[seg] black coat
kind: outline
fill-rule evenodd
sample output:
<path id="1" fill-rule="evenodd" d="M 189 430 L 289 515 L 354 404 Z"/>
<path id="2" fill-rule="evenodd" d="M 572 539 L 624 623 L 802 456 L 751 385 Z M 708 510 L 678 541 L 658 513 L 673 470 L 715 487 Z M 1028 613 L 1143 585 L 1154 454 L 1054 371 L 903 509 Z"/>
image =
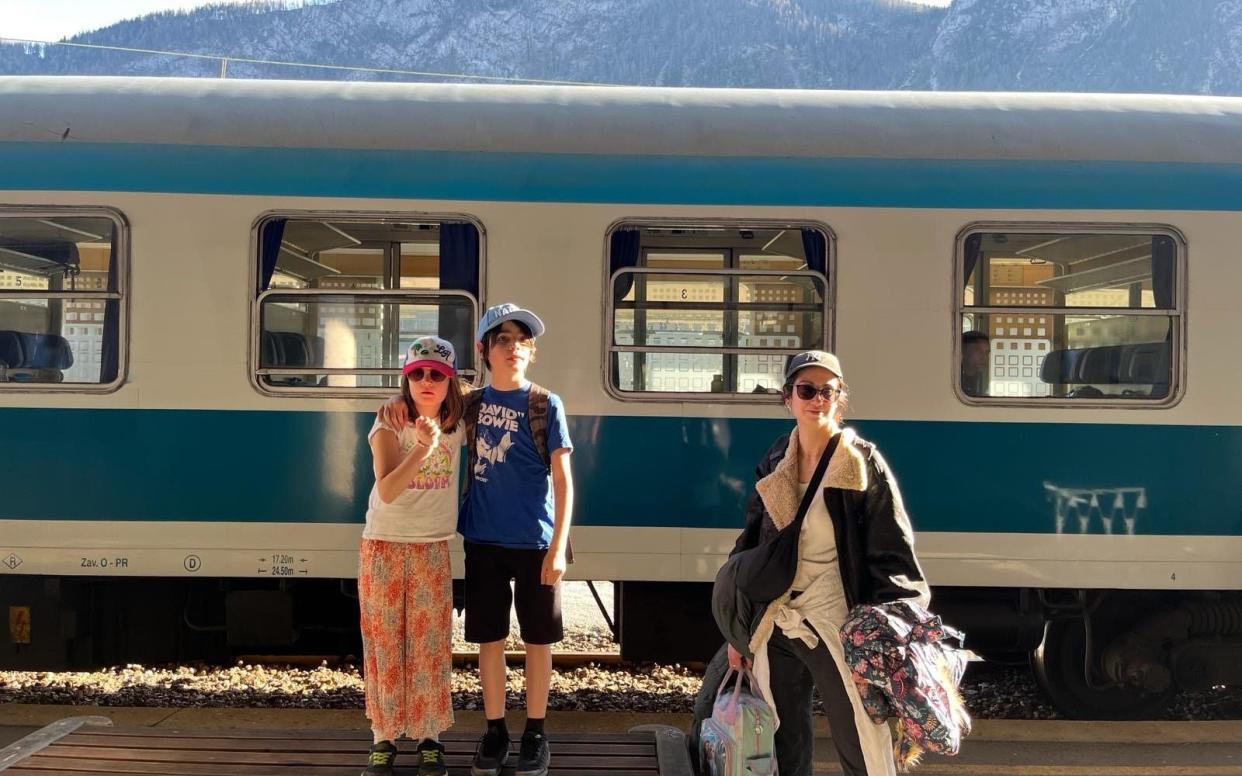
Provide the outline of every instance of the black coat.
<path id="1" fill-rule="evenodd" d="M 841 445 L 834 457 L 844 454 L 843 448 L 849 443 L 860 456 L 865 470 L 865 487 L 859 490 L 840 487 L 822 487 L 822 496 L 833 522 L 840 572 L 848 605 L 851 609 L 858 604 L 881 604 L 905 598 L 915 599 L 925 606 L 929 603 L 930 593 L 920 565 L 915 555 L 913 530 L 905 509 L 894 477 L 874 445 L 853 436 Z M 752 491 L 747 508 L 745 526 L 734 547 L 732 555 L 774 538 L 780 532 L 757 488 Z M 777 439 L 756 467 L 756 480 L 763 479 L 777 469 L 789 450 L 790 434 Z M 787 569 L 788 578 L 792 580 L 795 570 Z"/>

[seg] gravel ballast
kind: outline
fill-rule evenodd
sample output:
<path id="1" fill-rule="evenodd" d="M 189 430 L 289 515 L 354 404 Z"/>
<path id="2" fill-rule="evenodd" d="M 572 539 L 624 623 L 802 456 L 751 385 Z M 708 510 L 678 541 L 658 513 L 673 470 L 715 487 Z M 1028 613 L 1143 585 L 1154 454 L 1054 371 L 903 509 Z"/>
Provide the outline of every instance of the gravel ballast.
<path id="1" fill-rule="evenodd" d="M 23 703 L 118 706 L 203 707 L 363 708 L 363 680 L 357 665 L 310 668 L 241 664 L 230 667 L 196 666 L 154 667 L 131 665 L 98 672 L 0 672 L 0 703 Z M 549 708 L 568 711 L 690 712 L 701 683 L 699 672 L 680 665 L 623 667 L 591 664 L 554 673 Z M 1054 719 L 1058 717 L 1025 669 L 978 666 L 969 671 L 963 690 L 967 704 L 977 718 L 1010 719 Z M 1242 719 L 1242 688 L 1180 694 L 1163 718 L 1175 720 Z M 477 671 L 472 668 L 454 669 L 453 690 L 455 708 L 469 711 L 482 708 Z M 510 668 L 507 697 L 511 707 L 521 706 L 523 674 L 521 667 Z"/>
<path id="2" fill-rule="evenodd" d="M 356 661 L 313 668 L 244 663 L 232 666 L 191 665 L 158 667 L 130 665 L 94 672 L 44 672 L 0 671 L 0 703 L 167 707 L 363 708 L 363 680 Z M 592 664 L 554 672 L 549 707 L 561 711 L 615 711 L 667 713 L 689 713 L 701 684 L 701 673 L 681 665 L 622 666 Z M 961 690 L 974 717 L 984 719 L 1058 719 L 1027 668 L 974 663 Z M 585 583 L 569 583 L 563 597 L 567 637 L 555 650 L 568 653 L 615 654 L 619 651 Z M 1162 718 L 1171 720 L 1242 719 L 1242 687 L 1180 694 Z M 453 670 L 453 706 L 461 711 L 483 708 L 477 670 L 468 667 Z M 512 665 L 508 681 L 508 704 L 514 708 L 522 706 L 523 670 Z M 454 617 L 453 651 L 468 652 L 477 648 L 463 640 L 461 618 Z M 612 586 L 606 582 L 597 586 L 607 608 L 611 609 Z M 514 628 L 506 648 L 517 651 L 522 647 Z"/>

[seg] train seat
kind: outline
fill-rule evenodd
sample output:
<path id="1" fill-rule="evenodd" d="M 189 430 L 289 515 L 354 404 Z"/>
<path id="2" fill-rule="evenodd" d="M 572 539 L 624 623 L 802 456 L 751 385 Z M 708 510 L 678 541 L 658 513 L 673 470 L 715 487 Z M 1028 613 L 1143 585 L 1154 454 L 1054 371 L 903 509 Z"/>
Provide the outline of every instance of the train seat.
<path id="1" fill-rule="evenodd" d="M 263 331 L 261 337 L 261 346 L 260 362 L 262 367 L 271 368 L 291 368 L 315 366 L 315 360 L 310 341 L 307 337 L 299 332 L 287 331 Z M 300 375 L 268 375 L 263 378 L 269 385 L 279 385 L 294 386 L 306 384 L 308 378 Z"/>
<path id="2" fill-rule="evenodd" d="M 1113 394 L 1105 394 L 1111 398 L 1162 397 L 1167 395 L 1171 343 L 1166 341 L 1058 350 L 1050 352 L 1044 361 L 1040 376 L 1043 382 L 1084 386 L 1128 386 L 1132 388 Z M 1145 392 L 1133 390 L 1134 386 L 1150 386 L 1150 391 Z"/>
<path id="3" fill-rule="evenodd" d="M 299 332 L 285 331 L 274 331 L 273 334 L 278 342 L 283 361 L 283 365 L 287 367 L 304 367 L 313 365 L 313 356 L 308 338 Z"/>
<path id="4" fill-rule="evenodd" d="M 1169 389 L 1171 346 L 1169 340 L 1164 342 L 1144 343 L 1132 346 L 1125 367 L 1127 377 L 1130 383 L 1135 384 L 1152 385 L 1149 397 L 1156 398 L 1167 396 Z"/>
<path id="5" fill-rule="evenodd" d="M 12 368 L 19 368 L 24 360 L 22 340 L 18 332 L 3 329 L 0 333 L 0 371 L 6 375 L 3 379 L 7 380 L 7 369 Z"/>
<path id="6" fill-rule="evenodd" d="M 64 370 L 71 368 L 74 362 L 72 350 L 67 340 L 58 334 L 24 332 L 4 329 L 0 334 L 0 361 L 3 365 L 3 380 L 9 382 L 62 382 Z"/>
<path id="7" fill-rule="evenodd" d="M 278 340 L 272 332 L 265 330 L 261 332 L 260 345 L 260 353 L 259 366 L 263 368 L 278 367 L 282 362 Z"/>

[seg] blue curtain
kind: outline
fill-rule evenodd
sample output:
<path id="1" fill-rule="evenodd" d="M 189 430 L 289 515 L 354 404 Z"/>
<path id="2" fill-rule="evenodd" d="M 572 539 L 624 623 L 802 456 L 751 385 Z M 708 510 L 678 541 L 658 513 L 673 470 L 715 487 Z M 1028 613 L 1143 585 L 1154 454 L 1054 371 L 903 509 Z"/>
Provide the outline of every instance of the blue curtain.
<path id="1" fill-rule="evenodd" d="M 612 233 L 610 240 L 609 265 L 609 277 L 619 269 L 637 267 L 640 257 L 641 231 L 634 229 L 618 229 Z M 628 294 L 632 287 L 634 278 L 633 274 L 628 274 L 621 277 L 614 286 L 614 301 L 620 301 Z"/>
<path id="2" fill-rule="evenodd" d="M 814 229 L 802 229 L 801 233 L 805 257 L 809 269 L 827 275 L 827 250 L 826 239 L 822 233 Z"/>
<path id="3" fill-rule="evenodd" d="M 444 223 L 440 225 L 440 257 L 439 261 L 440 287 L 444 289 L 464 290 L 478 298 L 479 232 L 473 224 Z"/>
<path id="4" fill-rule="evenodd" d="M 260 256 L 260 269 L 261 273 L 259 291 L 263 291 L 268 289 L 277 264 L 287 219 L 273 219 L 266 222 L 261 229 L 259 244 Z"/>
<path id="5" fill-rule="evenodd" d="M 463 290 L 479 298 L 479 276 L 480 236 L 476 227 L 469 223 L 442 223 L 439 228 L 440 241 L 439 270 L 440 288 L 446 290 Z M 451 342 L 458 353 L 458 368 L 467 368 L 473 361 L 473 335 L 475 323 L 468 305 L 458 304 L 440 305 L 438 313 L 438 335 Z"/>
<path id="6" fill-rule="evenodd" d="M 1176 247 L 1173 239 L 1167 236 L 1160 235 L 1152 237 L 1152 249 L 1151 254 L 1152 268 L 1152 284 L 1155 303 L 1158 308 L 1171 309 L 1174 305 L 1174 292 Z"/>
<path id="7" fill-rule="evenodd" d="M 116 379 L 119 373 L 120 307 L 124 300 L 110 300 L 105 303 L 105 307 L 100 357 L 101 362 L 99 381 L 104 384 L 110 383 Z M 118 231 L 114 224 L 111 230 L 108 291 L 115 292 L 119 289 L 119 281 L 118 277 L 120 260 L 118 249 Z"/>
<path id="8" fill-rule="evenodd" d="M 1151 260 L 1152 264 L 1152 283 L 1154 300 L 1157 308 L 1172 309 L 1175 305 L 1175 284 L 1176 246 L 1172 238 L 1164 235 L 1157 235 L 1152 238 Z M 1150 394 L 1154 398 L 1166 397 L 1170 389 L 1170 370 L 1172 351 L 1173 329 L 1171 324 L 1164 343 L 1165 347 Z"/>
<path id="9" fill-rule="evenodd" d="M 964 263 L 963 276 L 964 288 L 969 286 L 970 282 L 970 277 L 978 263 L 980 256 L 982 234 L 976 233 L 968 236 L 965 241 L 964 252 Z M 985 304 L 984 300 L 976 298 L 975 303 L 979 305 Z"/>

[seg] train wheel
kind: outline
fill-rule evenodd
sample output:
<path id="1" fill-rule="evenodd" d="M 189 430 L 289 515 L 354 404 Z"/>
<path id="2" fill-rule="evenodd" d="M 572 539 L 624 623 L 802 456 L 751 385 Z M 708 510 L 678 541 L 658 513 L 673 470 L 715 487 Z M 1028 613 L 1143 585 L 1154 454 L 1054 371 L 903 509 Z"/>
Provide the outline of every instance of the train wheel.
<path id="1" fill-rule="evenodd" d="M 1033 654 L 1032 665 L 1038 682 L 1058 712 L 1071 719 L 1156 719 L 1175 694 L 1175 689 L 1160 693 L 1151 693 L 1128 687 L 1094 686 L 1088 683 L 1084 670 L 1085 632 L 1082 619 L 1061 619 L 1048 622 L 1043 641 Z M 1096 670 L 1092 678 L 1095 683 L 1104 684 L 1103 679 Z"/>

